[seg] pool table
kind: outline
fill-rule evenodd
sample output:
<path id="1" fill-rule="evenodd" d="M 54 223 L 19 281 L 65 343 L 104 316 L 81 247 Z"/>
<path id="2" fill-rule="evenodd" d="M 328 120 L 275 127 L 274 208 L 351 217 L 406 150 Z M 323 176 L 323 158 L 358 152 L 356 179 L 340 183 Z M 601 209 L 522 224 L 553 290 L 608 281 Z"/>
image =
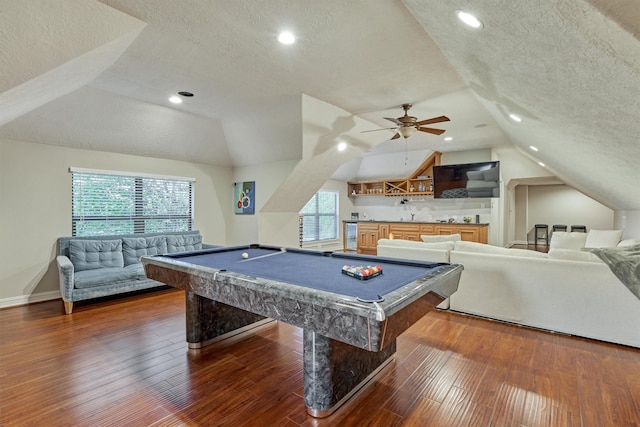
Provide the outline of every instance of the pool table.
<path id="1" fill-rule="evenodd" d="M 147 277 L 186 291 L 186 311 L 187 341 L 191 350 L 230 337 L 275 319 L 303 328 L 304 399 L 309 414 L 315 417 L 326 417 L 352 396 L 389 362 L 396 349 L 396 337 L 404 331 L 457 289 L 463 266 L 309 250 L 284 248 L 254 244 L 245 246 L 224 247 L 193 252 L 141 257 Z M 380 266 L 383 273 L 366 281 L 341 273 L 344 266 Z"/>

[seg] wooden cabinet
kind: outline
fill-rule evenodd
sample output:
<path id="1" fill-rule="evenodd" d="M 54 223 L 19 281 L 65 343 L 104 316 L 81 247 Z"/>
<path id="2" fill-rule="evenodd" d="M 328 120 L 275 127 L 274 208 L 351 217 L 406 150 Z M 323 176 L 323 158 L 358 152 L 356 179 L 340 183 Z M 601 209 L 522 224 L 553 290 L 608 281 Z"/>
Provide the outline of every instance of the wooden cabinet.
<path id="1" fill-rule="evenodd" d="M 358 241 L 357 252 L 362 254 L 375 255 L 377 252 L 377 243 L 379 239 L 388 238 L 417 241 L 421 241 L 421 235 L 441 235 L 460 234 L 463 241 L 469 241 L 487 244 L 488 240 L 488 224 L 482 224 L 417 223 L 404 222 L 358 222 Z"/>
<path id="2" fill-rule="evenodd" d="M 417 224 L 393 223 L 388 224 L 389 230 L 389 236 L 393 236 L 393 239 L 398 239 L 420 241 L 420 228 Z"/>
<path id="3" fill-rule="evenodd" d="M 378 223 L 368 223 L 358 222 L 358 241 L 357 252 L 362 254 L 375 255 L 377 251 L 377 243 L 380 238 L 379 235 L 379 227 Z"/>
<path id="4" fill-rule="evenodd" d="M 475 226 L 469 225 L 467 226 L 460 226 L 457 232 L 461 235 L 461 239 L 464 241 L 469 241 L 483 243 L 488 243 L 488 226 L 481 226 L 479 225 Z"/>

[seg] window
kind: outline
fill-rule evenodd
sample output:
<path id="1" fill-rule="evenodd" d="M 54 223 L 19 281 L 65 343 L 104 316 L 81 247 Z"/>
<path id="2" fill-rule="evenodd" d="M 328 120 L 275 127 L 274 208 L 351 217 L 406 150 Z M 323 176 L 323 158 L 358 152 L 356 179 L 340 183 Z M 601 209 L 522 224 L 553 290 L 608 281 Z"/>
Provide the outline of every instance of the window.
<path id="1" fill-rule="evenodd" d="M 338 239 L 338 192 L 319 191 L 313 196 L 300 212 L 303 217 L 303 242 Z"/>
<path id="2" fill-rule="evenodd" d="M 89 236 L 171 231 L 191 231 L 193 226 L 193 179 L 186 178 L 139 176 L 116 172 L 98 171 L 87 171 L 72 168 L 72 236 Z"/>

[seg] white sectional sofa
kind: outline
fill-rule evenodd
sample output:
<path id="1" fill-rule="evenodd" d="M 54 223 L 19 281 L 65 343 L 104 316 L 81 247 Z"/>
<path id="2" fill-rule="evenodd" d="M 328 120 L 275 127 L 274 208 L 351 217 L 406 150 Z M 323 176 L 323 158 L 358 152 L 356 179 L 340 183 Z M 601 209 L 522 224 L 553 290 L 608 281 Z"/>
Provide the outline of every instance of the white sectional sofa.
<path id="1" fill-rule="evenodd" d="M 427 260 L 460 264 L 464 267 L 458 289 L 441 307 L 454 311 L 537 328 L 640 348 L 640 301 L 612 272 L 608 266 L 586 248 L 638 245 L 640 240 L 627 240 L 620 242 L 621 232 L 591 230 L 588 234 L 554 232 L 548 254 L 522 249 L 513 249 L 462 241 L 448 242 L 453 246 L 446 255 L 441 242 L 433 243 L 401 241 L 389 242 L 380 240 L 378 256 Z"/>

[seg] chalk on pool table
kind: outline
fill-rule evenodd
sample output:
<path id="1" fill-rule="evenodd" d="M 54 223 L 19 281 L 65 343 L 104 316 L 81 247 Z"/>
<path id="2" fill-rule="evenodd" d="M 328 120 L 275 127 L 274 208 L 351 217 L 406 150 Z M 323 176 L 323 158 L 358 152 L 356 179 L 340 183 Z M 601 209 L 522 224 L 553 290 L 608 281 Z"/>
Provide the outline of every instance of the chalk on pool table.
<path id="1" fill-rule="evenodd" d="M 249 256 L 247 252 L 243 252 L 241 256 L 242 256 L 243 259 L 245 259 L 249 258 Z"/>

